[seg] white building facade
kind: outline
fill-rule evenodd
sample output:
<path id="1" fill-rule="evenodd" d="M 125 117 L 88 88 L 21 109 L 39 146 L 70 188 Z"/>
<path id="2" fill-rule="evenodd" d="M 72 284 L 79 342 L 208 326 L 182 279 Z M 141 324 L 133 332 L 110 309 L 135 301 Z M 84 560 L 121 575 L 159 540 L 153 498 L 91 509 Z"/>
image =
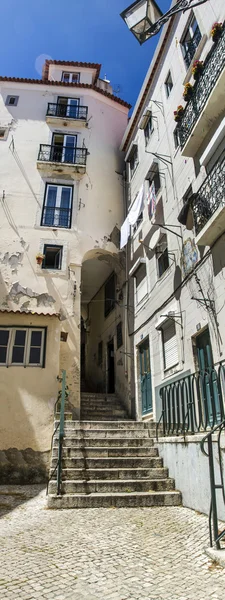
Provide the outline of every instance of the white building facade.
<path id="1" fill-rule="evenodd" d="M 51 443 L 54 409 L 58 394 L 58 377 L 65 368 L 74 418 L 80 417 L 80 396 L 81 378 L 89 382 L 88 389 L 119 392 L 128 402 L 127 383 L 122 356 L 125 339 L 123 308 L 118 303 L 123 294 L 124 278 L 124 254 L 119 252 L 119 230 L 124 217 L 123 187 L 121 182 L 122 156 L 119 146 L 127 124 L 129 105 L 114 95 L 108 81 L 100 79 L 100 65 L 89 63 L 45 61 L 42 80 L 0 77 L 0 167 L 1 195 L 0 288 L 1 454 L 3 473 L 14 473 L 12 465 L 20 463 L 26 481 L 27 461 L 37 464 L 37 478 L 45 473 Z M 113 355 L 115 364 L 108 365 Z"/>
<path id="2" fill-rule="evenodd" d="M 225 352 L 224 263 L 225 225 L 224 207 L 225 197 L 225 56 L 224 1 L 215 3 L 210 0 L 205 4 L 172 18 L 164 28 L 121 145 L 126 163 L 127 217 L 122 229 L 121 246 L 127 250 L 129 286 L 128 315 L 129 333 L 134 352 L 135 415 L 137 419 L 150 418 L 157 422 L 160 418 L 168 437 L 187 431 L 196 433 L 221 420 L 224 414 L 224 389 L 220 381 L 224 379 Z M 160 447 L 164 460 L 183 495 L 184 503 L 207 513 L 208 507 L 205 473 L 207 464 L 201 472 L 199 442 L 196 434 L 189 455 L 184 455 L 183 438 L 169 445 L 169 438 L 161 443 Z M 187 477 L 187 471 L 196 460 L 196 478 Z M 196 499 L 193 489 L 197 480 L 202 482 L 199 487 L 201 498 Z M 204 381 L 203 389 L 197 389 L 198 381 Z M 217 33 L 212 37 L 213 25 Z M 186 102 L 183 97 L 184 89 L 187 95 Z"/>

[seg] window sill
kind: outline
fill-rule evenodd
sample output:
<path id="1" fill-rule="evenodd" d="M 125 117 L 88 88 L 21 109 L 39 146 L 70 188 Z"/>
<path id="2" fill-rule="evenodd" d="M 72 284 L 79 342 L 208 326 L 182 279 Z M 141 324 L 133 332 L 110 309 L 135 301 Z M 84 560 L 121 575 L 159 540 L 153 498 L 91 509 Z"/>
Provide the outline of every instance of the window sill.
<path id="1" fill-rule="evenodd" d="M 186 73 L 186 75 L 183 81 L 183 85 L 185 85 L 190 79 L 192 75 L 192 70 L 193 62 L 199 58 L 206 43 L 208 39 L 208 35 L 204 34 L 201 39 L 194 55 Z"/>
<path id="2" fill-rule="evenodd" d="M 34 229 L 45 231 L 72 231 L 76 230 L 75 228 L 71 227 L 64 227 L 52 226 L 40 225 L 36 225 L 35 224 Z"/>
<path id="3" fill-rule="evenodd" d="M 176 363 L 170 367 L 164 370 L 163 376 L 165 380 L 166 379 L 169 378 L 173 376 L 177 373 L 183 370 L 183 367 L 181 367 L 179 362 L 177 363 Z"/>

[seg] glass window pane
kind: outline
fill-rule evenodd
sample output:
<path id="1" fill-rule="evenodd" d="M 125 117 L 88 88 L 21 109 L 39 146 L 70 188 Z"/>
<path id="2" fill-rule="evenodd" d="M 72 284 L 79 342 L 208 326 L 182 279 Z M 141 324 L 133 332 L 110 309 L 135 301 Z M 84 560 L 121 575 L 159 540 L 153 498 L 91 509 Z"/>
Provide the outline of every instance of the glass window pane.
<path id="1" fill-rule="evenodd" d="M 23 365 L 24 359 L 24 347 L 18 347 L 14 346 L 13 349 L 12 359 L 12 363 L 22 363 Z"/>
<path id="2" fill-rule="evenodd" d="M 9 337 L 9 332 L 10 331 L 2 329 L 4 330 L 0 330 L 0 345 L 5 346 L 7 346 Z"/>
<path id="3" fill-rule="evenodd" d="M 71 193 L 71 189 L 69 186 L 68 188 L 64 187 L 62 188 L 61 197 L 61 202 L 60 207 L 63 208 L 67 209 L 70 208 Z"/>
<path id="4" fill-rule="evenodd" d="M 55 186 L 49 186 L 47 192 L 46 206 L 51 207 L 55 207 L 56 201 L 57 191 L 57 187 Z"/>
<path id="5" fill-rule="evenodd" d="M 25 344 L 26 335 L 26 331 L 24 330 L 17 330 L 16 332 L 14 345 L 24 346 Z"/>
<path id="6" fill-rule="evenodd" d="M 40 364 L 41 348 L 35 347 L 31 347 L 30 350 L 29 360 L 29 364 Z"/>
<path id="7" fill-rule="evenodd" d="M 41 346 L 42 336 L 42 331 L 32 331 L 31 338 L 31 346 Z"/>
<path id="8" fill-rule="evenodd" d="M 6 363 L 6 362 L 7 346 L 3 347 L 0 347 L 0 363 Z"/>

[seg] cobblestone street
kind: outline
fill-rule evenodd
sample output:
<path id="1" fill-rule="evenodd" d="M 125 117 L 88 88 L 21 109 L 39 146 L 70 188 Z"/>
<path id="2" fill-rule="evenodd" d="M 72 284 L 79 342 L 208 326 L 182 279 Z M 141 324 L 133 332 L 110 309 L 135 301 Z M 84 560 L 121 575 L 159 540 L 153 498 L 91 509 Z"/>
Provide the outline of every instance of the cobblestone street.
<path id="1" fill-rule="evenodd" d="M 0 532 L 1 536 L 0 599 L 10 600 L 137 600 L 224 600 L 225 580 L 225 570 L 208 559 L 203 548 L 209 546 L 207 518 L 190 510 L 181 507 L 161 508 L 69 510 L 53 511 L 46 509 L 46 501 L 45 490 L 35 487 L 36 496 L 26 500 L 18 496 L 13 510 L 3 508 L 2 495 L 0 499 Z"/>

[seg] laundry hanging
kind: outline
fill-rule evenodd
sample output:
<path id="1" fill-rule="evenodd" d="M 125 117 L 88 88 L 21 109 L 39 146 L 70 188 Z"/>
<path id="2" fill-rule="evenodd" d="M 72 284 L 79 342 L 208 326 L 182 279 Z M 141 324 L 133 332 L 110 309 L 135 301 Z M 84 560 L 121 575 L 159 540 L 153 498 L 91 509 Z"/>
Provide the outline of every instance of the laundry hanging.
<path id="1" fill-rule="evenodd" d="M 128 214 L 128 218 L 129 224 L 133 226 L 136 223 L 139 216 L 143 209 L 144 203 L 144 184 L 142 184 L 142 185 L 136 199 L 135 200 Z"/>

